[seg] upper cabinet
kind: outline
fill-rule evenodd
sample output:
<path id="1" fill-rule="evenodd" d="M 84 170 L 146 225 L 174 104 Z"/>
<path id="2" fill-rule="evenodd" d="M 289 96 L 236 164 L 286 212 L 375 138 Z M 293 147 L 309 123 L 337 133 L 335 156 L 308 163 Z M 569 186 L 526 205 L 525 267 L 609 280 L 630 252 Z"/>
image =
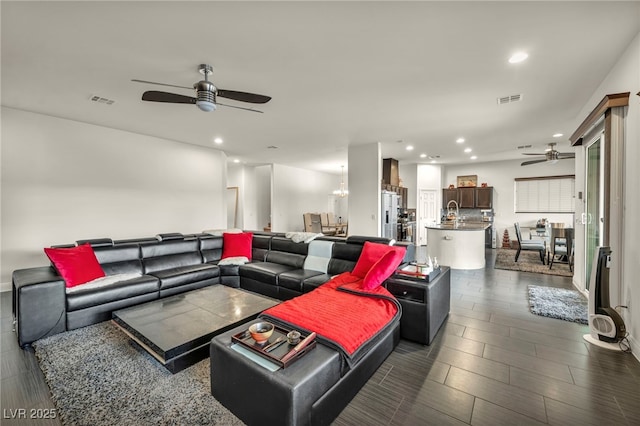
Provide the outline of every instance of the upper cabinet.
<path id="1" fill-rule="evenodd" d="M 476 208 L 487 209 L 493 209 L 493 187 L 476 187 L 475 190 L 475 194 L 476 200 L 475 202 Z"/>
<path id="2" fill-rule="evenodd" d="M 452 189 L 447 188 L 443 189 L 443 206 L 445 209 L 450 201 L 454 201 L 458 202 L 458 190 L 455 188 Z"/>
<path id="3" fill-rule="evenodd" d="M 398 162 L 398 160 L 391 158 L 384 158 L 383 161 L 383 170 L 382 176 L 383 184 L 386 184 L 394 186 L 399 186 L 400 184 Z"/>
<path id="4" fill-rule="evenodd" d="M 493 187 L 463 187 L 459 188 L 443 188 L 443 208 L 447 208 L 448 203 L 452 200 L 457 201 L 459 208 L 472 208 L 489 209 L 493 208 Z"/>
<path id="5" fill-rule="evenodd" d="M 460 208 L 475 208 L 476 198 L 475 187 L 465 187 L 463 188 L 458 188 L 458 203 Z"/>
<path id="6" fill-rule="evenodd" d="M 400 186 L 400 182 L 398 160 L 391 158 L 385 158 L 383 161 L 382 180 L 381 189 L 383 190 L 395 192 L 400 196 L 398 206 L 400 209 L 405 210 L 408 208 L 408 190 L 406 187 Z"/>

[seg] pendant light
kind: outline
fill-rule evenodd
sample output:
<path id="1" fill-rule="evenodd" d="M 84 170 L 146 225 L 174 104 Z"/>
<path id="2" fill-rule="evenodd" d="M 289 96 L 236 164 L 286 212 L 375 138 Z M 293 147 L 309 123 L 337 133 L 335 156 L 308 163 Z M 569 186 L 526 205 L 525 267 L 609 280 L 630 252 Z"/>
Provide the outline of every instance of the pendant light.
<path id="1" fill-rule="evenodd" d="M 341 166 L 342 169 L 341 174 L 341 180 L 340 187 L 338 190 L 334 190 L 332 194 L 337 195 L 342 198 L 343 198 L 348 195 L 348 190 L 345 189 L 344 176 L 344 166 Z"/>

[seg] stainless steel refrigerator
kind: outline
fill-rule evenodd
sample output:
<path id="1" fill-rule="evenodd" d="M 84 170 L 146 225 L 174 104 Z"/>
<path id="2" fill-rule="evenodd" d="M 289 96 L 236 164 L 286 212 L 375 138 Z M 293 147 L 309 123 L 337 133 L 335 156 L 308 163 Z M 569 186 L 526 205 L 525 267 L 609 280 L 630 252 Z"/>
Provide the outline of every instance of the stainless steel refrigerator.
<path id="1" fill-rule="evenodd" d="M 393 192 L 387 191 L 382 191 L 381 209 L 382 231 L 382 237 L 389 238 L 396 240 L 397 238 L 398 212 L 399 195 Z"/>

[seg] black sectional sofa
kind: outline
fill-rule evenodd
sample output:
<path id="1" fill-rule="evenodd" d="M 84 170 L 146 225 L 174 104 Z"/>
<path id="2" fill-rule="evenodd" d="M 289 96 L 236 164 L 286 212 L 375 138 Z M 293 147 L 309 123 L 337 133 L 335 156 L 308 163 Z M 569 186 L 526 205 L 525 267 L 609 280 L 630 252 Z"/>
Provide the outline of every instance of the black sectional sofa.
<path id="1" fill-rule="evenodd" d="M 52 266 L 29 268 L 14 271 L 12 276 L 13 296 L 13 311 L 19 344 L 23 347 L 37 340 L 51 335 L 111 319 L 111 313 L 118 309 L 214 284 L 221 284 L 238 287 L 282 300 L 289 299 L 312 290 L 337 274 L 353 270 L 365 241 L 390 242 L 386 239 L 353 236 L 345 239 L 325 237 L 317 238 L 332 244 L 326 273 L 304 268 L 310 244 L 302 242 L 294 242 L 283 234 L 254 232 L 251 262 L 241 265 L 218 265 L 223 252 L 223 237 L 206 234 L 184 235 L 178 233 L 160 234 L 156 237 L 124 240 L 113 240 L 106 238 L 78 241 L 74 244 L 61 245 L 55 247 L 69 247 L 86 243 L 91 244 L 96 256 L 106 275 L 127 274 L 139 275 L 102 288 L 82 290 L 67 295 L 64 282 Z"/>

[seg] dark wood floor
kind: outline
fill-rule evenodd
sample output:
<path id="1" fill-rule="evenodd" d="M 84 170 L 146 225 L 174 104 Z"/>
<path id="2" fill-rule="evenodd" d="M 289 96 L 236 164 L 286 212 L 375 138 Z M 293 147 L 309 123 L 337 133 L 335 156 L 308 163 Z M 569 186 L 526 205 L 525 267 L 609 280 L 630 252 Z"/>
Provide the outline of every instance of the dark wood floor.
<path id="1" fill-rule="evenodd" d="M 582 337 L 588 330 L 586 326 L 529 314 L 527 303 L 527 284 L 571 288 L 570 278 L 497 270 L 490 266 L 484 270 L 452 271 L 452 308 L 449 318 L 431 346 L 425 346 L 403 341 L 337 419 L 335 425 L 540 425 L 640 425 L 640 364 L 632 355 L 605 350 L 585 343 Z M 37 408 L 53 408 L 48 389 L 33 354 L 20 349 L 12 332 L 10 292 L 0 295 L 1 309 L 1 381 L 2 425 L 59 424 L 54 422 L 26 420 L 9 421 L 10 410 Z M 492 265 L 495 251 L 487 250 L 487 264 Z"/>

